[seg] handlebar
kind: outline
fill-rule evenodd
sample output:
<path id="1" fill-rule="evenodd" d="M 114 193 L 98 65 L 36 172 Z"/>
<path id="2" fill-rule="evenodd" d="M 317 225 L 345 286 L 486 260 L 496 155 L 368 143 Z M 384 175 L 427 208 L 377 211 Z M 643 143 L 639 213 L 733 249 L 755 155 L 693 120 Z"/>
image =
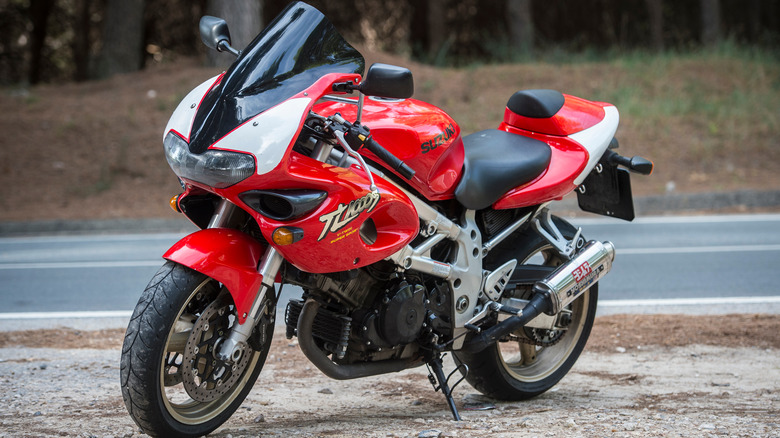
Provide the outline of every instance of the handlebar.
<path id="1" fill-rule="evenodd" d="M 345 137 L 350 146 L 357 150 L 364 147 L 370 151 L 378 158 L 385 163 L 392 169 L 408 180 L 411 180 L 415 174 L 415 171 L 376 141 L 371 136 L 368 128 L 357 123 L 352 124 L 347 121 L 339 114 L 335 114 L 332 119 L 339 124 L 344 125 Z"/>
<path id="2" fill-rule="evenodd" d="M 366 148 L 373 153 L 380 159 L 406 179 L 411 180 L 415 173 L 415 171 L 373 139 L 373 137 L 368 137 L 363 144 L 365 148 Z"/>

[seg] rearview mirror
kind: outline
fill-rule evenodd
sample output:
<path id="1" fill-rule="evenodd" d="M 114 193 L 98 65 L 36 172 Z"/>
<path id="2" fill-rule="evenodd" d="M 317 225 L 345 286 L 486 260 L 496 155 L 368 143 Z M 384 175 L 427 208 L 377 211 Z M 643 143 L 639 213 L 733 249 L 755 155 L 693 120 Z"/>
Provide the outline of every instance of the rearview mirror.
<path id="1" fill-rule="evenodd" d="M 203 16 L 199 23 L 199 29 L 202 41 L 206 46 L 219 52 L 226 51 L 236 56 L 241 53 L 232 47 L 228 26 L 225 20 L 217 17 L 209 16 Z"/>
<path id="2" fill-rule="evenodd" d="M 386 64 L 374 63 L 369 69 L 360 85 L 360 91 L 367 96 L 375 96 L 379 97 L 404 99 L 409 98 L 413 95 L 414 89 L 413 79 L 411 71 L 406 68 Z"/>
<path id="3" fill-rule="evenodd" d="M 200 20 L 199 25 L 199 29 L 202 41 L 209 48 L 220 51 L 219 44 L 222 40 L 230 44 L 231 41 L 228 26 L 225 20 L 217 17 L 209 16 L 203 16 Z"/>

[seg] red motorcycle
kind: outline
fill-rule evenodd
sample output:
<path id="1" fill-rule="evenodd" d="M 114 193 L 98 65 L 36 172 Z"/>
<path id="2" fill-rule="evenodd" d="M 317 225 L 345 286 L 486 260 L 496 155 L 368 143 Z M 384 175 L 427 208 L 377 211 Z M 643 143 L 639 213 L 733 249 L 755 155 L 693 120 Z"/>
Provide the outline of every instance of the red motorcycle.
<path id="1" fill-rule="evenodd" d="M 634 215 L 628 170 L 648 175 L 654 165 L 641 157 L 626 158 L 615 153 L 618 112 L 614 105 L 589 101 L 550 90 L 524 90 L 511 95 L 500 127 L 462 136 L 458 124 L 437 107 L 414 99 L 412 72 L 397 66 L 373 64 L 364 75 L 364 59 L 318 10 L 303 3 L 293 3 L 241 52 L 232 47 L 225 21 L 204 16 L 199 27 L 206 46 L 238 56 L 227 71 L 195 88 L 178 106 L 164 131 L 164 154 L 185 190 L 170 202 L 201 230 L 182 239 L 164 254 L 166 261 L 142 295 L 130 321 L 121 357 L 121 385 L 127 409 L 144 432 L 157 436 L 201 436 L 219 427 L 238 408 L 258 377 L 270 349 L 280 291 L 274 284 L 296 284 L 304 290 L 300 299 L 289 300 L 284 315 L 288 339 L 296 335 L 303 354 L 327 376 L 339 380 L 389 373 L 427 364 L 434 389 L 442 391 L 455 419 L 459 418 L 448 374 L 442 368 L 442 355 L 451 351 L 458 371 L 478 390 L 495 399 L 523 400 L 548 390 L 569 371 L 587 342 L 597 307 L 597 281 L 610 271 L 615 252 L 611 242 L 586 241 L 580 230 L 548 212 L 547 205 L 576 189 L 581 209 L 630 221 Z"/>

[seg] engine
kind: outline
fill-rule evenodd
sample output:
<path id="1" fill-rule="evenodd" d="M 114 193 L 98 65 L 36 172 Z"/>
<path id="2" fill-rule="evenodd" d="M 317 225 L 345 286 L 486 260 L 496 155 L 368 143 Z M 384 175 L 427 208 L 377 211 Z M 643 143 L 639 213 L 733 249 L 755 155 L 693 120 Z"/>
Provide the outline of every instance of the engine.
<path id="1" fill-rule="evenodd" d="M 426 318 L 427 311 L 425 307 L 426 294 L 424 286 L 417 284 L 412 284 L 402 281 L 395 289 L 384 294 L 372 308 L 358 310 L 354 314 L 357 320 L 361 322 L 357 330 L 361 338 L 370 346 L 387 347 L 403 345 L 416 340 L 421 331 Z"/>
<path id="2" fill-rule="evenodd" d="M 305 290 L 304 299 L 312 297 L 322 303 L 313 323 L 312 333 L 321 349 L 333 353 L 338 360 L 347 357 L 347 361 L 371 359 L 399 354 L 405 346 L 416 341 L 437 340 L 441 338 L 440 332 L 447 332 L 449 318 L 446 314 L 449 308 L 448 295 L 441 291 L 442 286 L 434 283 L 429 290 L 420 278 L 404 278 L 390 269 L 382 270 L 377 264 L 362 269 L 334 274 L 318 275 L 297 272 L 295 276 L 285 276 L 288 281 L 301 285 Z M 288 339 L 297 335 L 297 321 L 304 304 L 303 300 L 290 300 L 285 315 Z"/>

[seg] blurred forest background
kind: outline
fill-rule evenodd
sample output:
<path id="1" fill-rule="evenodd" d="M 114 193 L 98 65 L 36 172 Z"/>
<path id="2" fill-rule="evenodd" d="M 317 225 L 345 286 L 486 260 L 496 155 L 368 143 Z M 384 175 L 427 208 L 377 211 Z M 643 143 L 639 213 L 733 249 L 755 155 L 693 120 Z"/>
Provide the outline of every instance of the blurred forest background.
<path id="1" fill-rule="evenodd" d="M 499 125 L 508 98 L 519 89 L 549 88 L 593 100 L 611 102 L 619 108 L 621 119 L 617 135 L 623 155 L 644 155 L 657 163 L 652 177 L 631 179 L 636 197 L 707 192 L 780 191 L 780 0 L 310 0 L 366 58 L 367 63 L 382 62 L 410 67 L 415 77 L 415 98 L 432 103 L 448 112 L 466 134 Z M 193 87 L 223 71 L 233 57 L 207 50 L 200 41 L 197 23 L 203 14 L 221 16 L 228 21 L 234 47 L 242 48 L 288 4 L 290 0 L 0 0 L 0 171 L 0 221 L 158 217 L 172 216 L 167 200 L 181 190 L 162 153 L 161 134 L 172 111 Z"/>
<path id="2" fill-rule="evenodd" d="M 320 9 L 352 43 L 361 44 L 371 50 L 407 55 L 418 61 L 439 66 L 460 66 L 494 62 L 590 60 L 636 50 L 687 52 L 701 47 L 723 44 L 777 51 L 780 44 L 780 2 L 773 0 L 600 0 L 578 1 L 554 0 L 310 0 L 310 4 Z M 242 47 L 291 1 L 283 0 L 0 0 L 0 84 L 81 81 L 142 69 L 150 64 L 165 62 L 180 56 L 202 56 L 206 53 L 197 34 L 197 21 L 204 14 L 217 15 L 227 19 L 237 47 Z"/>

